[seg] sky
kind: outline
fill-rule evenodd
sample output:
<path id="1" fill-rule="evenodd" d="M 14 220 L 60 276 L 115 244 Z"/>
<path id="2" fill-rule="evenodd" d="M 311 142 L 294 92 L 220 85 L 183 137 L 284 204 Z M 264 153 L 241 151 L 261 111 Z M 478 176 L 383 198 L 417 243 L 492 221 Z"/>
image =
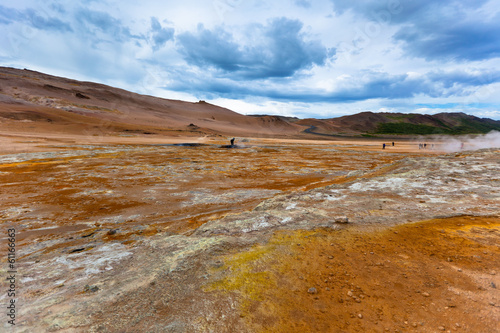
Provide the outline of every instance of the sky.
<path id="1" fill-rule="evenodd" d="M 270 114 L 310 118 L 331 118 L 365 111 L 433 114 L 443 112 L 460 112 L 500 120 L 500 0 L 274 0 L 185 0 L 181 1 L 75 0 L 0 0 L 0 66 L 25 68 L 74 79 L 98 82 L 140 93 L 165 98 L 192 101 L 204 100 L 243 114 Z"/>

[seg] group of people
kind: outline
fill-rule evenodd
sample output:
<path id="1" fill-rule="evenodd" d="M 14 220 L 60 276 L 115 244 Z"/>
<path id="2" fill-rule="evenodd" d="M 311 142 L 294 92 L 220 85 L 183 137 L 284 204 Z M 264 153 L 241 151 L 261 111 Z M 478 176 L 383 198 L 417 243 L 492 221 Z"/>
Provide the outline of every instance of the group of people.
<path id="1" fill-rule="evenodd" d="M 382 149 L 385 149 L 387 145 L 386 143 L 383 143 Z M 392 146 L 396 145 L 394 144 L 396 143 L 392 142 Z"/>
<path id="2" fill-rule="evenodd" d="M 430 145 L 431 149 L 434 149 L 434 144 L 428 145 L 430 144 L 424 143 L 419 143 L 419 149 L 427 149 Z"/>

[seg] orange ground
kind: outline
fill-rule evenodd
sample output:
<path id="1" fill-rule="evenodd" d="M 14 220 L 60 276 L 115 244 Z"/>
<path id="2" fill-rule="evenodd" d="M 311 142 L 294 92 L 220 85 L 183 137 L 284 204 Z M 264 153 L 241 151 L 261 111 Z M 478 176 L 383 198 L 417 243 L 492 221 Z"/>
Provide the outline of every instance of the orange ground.
<path id="1" fill-rule="evenodd" d="M 315 231 L 277 232 L 268 244 L 256 246 L 249 251 L 221 258 L 226 264 L 216 270 L 224 272 L 225 278 L 206 285 L 206 291 L 235 293 L 241 300 L 241 315 L 246 321 L 250 331 L 259 332 L 427 332 L 451 331 L 472 332 L 498 332 L 500 316 L 500 293 L 497 288 L 500 284 L 500 253 L 498 241 L 500 234 L 500 221 L 499 217 L 483 218 L 463 216 L 404 225 L 383 230 L 375 230 L 371 227 L 353 227 L 340 231 L 319 230 Z"/>

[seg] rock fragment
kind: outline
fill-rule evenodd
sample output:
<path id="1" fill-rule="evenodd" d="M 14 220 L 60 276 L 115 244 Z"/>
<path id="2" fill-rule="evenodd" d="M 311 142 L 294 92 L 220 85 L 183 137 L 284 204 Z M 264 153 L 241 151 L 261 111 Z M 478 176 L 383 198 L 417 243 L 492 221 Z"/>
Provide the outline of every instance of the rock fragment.
<path id="1" fill-rule="evenodd" d="M 96 292 L 100 289 L 96 286 L 85 285 L 84 290 L 84 292 Z"/>
<path id="2" fill-rule="evenodd" d="M 318 292 L 316 288 L 314 287 L 312 287 L 308 289 L 308 293 L 311 294 L 317 294 Z"/>
<path id="3" fill-rule="evenodd" d="M 334 222 L 337 223 L 345 224 L 349 223 L 348 217 L 344 216 L 338 216 L 334 218 Z"/>

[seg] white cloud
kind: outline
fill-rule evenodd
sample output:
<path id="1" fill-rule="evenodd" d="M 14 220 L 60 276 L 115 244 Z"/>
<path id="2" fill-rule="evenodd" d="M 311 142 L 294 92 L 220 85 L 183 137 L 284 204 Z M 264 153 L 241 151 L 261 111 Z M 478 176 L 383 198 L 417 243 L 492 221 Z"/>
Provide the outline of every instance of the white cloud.
<path id="1" fill-rule="evenodd" d="M 116 0 L 100 1 L 44 2 L 26 0 L 0 5 L 0 65 L 30 68 L 78 79 L 83 78 L 157 96 L 190 100 L 207 99 L 243 113 L 269 113 L 287 115 L 330 117 L 364 111 L 427 112 L 459 111 L 499 119 L 500 97 L 500 39 L 500 8 L 497 1 L 462 2 L 457 0 L 406 2 L 395 0 L 381 2 L 370 0 L 360 3 L 344 0 L 245 1 L 241 0 L 202 0 L 121 2 Z M 286 27 L 292 34 L 279 30 Z"/>

